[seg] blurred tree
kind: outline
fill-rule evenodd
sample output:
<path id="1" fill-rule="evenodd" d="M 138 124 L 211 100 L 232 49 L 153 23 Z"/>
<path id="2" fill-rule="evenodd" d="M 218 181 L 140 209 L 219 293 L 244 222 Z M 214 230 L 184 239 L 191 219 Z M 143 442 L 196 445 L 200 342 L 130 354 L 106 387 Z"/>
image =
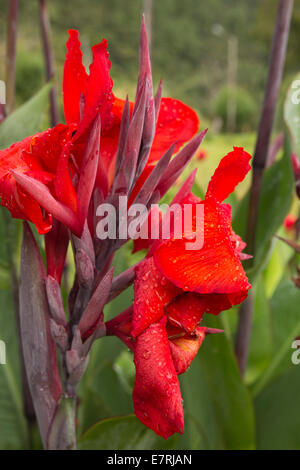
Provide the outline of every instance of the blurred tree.
<path id="1" fill-rule="evenodd" d="M 204 0 L 165 0 L 161 2 L 152 0 L 153 37 L 152 44 L 153 68 L 156 82 L 163 77 L 165 95 L 172 95 L 181 99 L 192 105 L 203 115 L 209 118 L 213 117 L 215 99 L 219 91 L 226 84 L 227 56 L 227 43 L 213 34 L 213 25 L 217 23 L 223 27 L 227 34 L 238 37 L 239 45 L 239 59 L 237 75 L 237 85 L 255 96 L 256 113 L 253 122 L 254 129 L 257 123 L 266 75 L 266 65 L 269 54 L 272 27 L 277 3 L 273 0 L 241 0 L 237 2 L 233 0 L 210 0 L 209 4 Z M 95 0 L 64 2 L 53 0 L 49 3 L 49 12 L 52 28 L 54 53 L 57 66 L 58 84 L 61 80 L 65 50 L 62 45 L 67 39 L 67 29 L 76 28 L 80 30 L 85 65 L 89 66 L 91 55 L 90 46 L 105 37 L 109 40 L 109 48 L 112 60 L 112 67 L 111 71 L 117 93 L 124 96 L 127 91 L 132 99 L 135 91 L 132 84 L 137 72 L 137 54 L 141 14 L 145 7 L 145 0 Z M 38 15 L 38 2 L 26 2 L 21 0 L 19 18 L 19 39 L 22 44 L 22 50 L 42 54 L 39 34 Z M 286 74 L 294 73 L 298 68 L 298 58 L 300 54 L 300 4 L 296 2 L 289 45 L 286 69 Z M 0 17 L 0 31 L 5 29 L 5 17 L 7 5 L 4 5 L 4 15 Z"/>

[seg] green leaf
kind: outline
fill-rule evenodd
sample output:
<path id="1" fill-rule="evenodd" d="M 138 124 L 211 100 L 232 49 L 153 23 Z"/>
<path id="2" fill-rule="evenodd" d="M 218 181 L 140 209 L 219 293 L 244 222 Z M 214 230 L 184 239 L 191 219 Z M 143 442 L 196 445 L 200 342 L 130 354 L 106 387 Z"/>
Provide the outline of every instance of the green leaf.
<path id="1" fill-rule="evenodd" d="M 272 358 L 273 338 L 272 336 L 271 311 L 268 300 L 266 296 L 265 287 L 262 277 L 261 275 L 253 289 L 252 294 L 254 298 L 254 308 L 253 321 L 250 342 L 250 347 L 248 365 L 246 375 L 246 384 L 253 383 L 260 376 L 270 363 Z"/>
<path id="2" fill-rule="evenodd" d="M 300 153 L 300 129 L 299 125 L 300 119 L 300 112 L 299 103 L 293 98 L 298 98 L 296 92 L 295 88 L 292 88 L 292 84 L 291 85 L 287 93 L 286 98 L 284 105 L 284 119 L 289 132 L 292 144 L 293 150 L 299 157 Z M 300 74 L 297 74 L 292 83 L 300 78 Z"/>
<path id="3" fill-rule="evenodd" d="M 257 448 L 265 450 L 300 450 L 300 420 L 299 407 L 300 385 L 300 373 L 299 366 L 294 365 L 267 387 L 264 390 L 255 401 L 256 419 Z"/>
<path id="4" fill-rule="evenodd" d="M 291 164 L 290 153 L 287 148 L 280 159 L 263 173 L 262 189 L 259 207 L 256 241 L 256 250 L 254 260 L 254 270 L 248 274 L 256 274 L 259 267 L 261 267 L 269 252 L 271 239 L 282 223 L 290 207 L 294 190 L 294 182 Z M 245 240 L 246 227 L 249 199 L 249 191 L 241 201 L 236 211 L 233 221 L 233 229 Z"/>
<path id="5" fill-rule="evenodd" d="M 96 342 L 93 346 L 87 370 L 80 385 L 79 393 L 80 399 L 80 404 L 78 412 L 79 432 L 81 433 L 98 421 L 102 419 L 121 414 L 127 414 L 132 412 L 132 399 L 130 391 L 124 384 L 114 367 L 113 362 L 124 349 L 120 340 L 114 337 L 108 337 Z"/>
<path id="6" fill-rule="evenodd" d="M 6 364 L 0 364 L 0 449 L 23 449 L 28 448 L 28 431 L 23 409 L 19 363 L 19 352 L 17 339 L 18 335 L 16 326 L 12 300 L 12 295 L 10 291 L 2 291 L 0 294 L 0 340 L 4 342 L 6 347 Z"/>
<path id="7" fill-rule="evenodd" d="M 291 360 L 292 351 L 291 346 L 294 340 L 300 333 L 300 317 L 299 313 L 300 297 L 300 292 L 289 279 L 283 279 L 278 286 L 272 298 L 270 306 L 271 306 L 272 329 L 273 335 L 273 344 L 272 359 L 270 364 L 261 377 L 253 387 L 252 391 L 254 396 L 259 395 L 266 386 L 279 375 L 288 368 L 293 367 Z"/>
<path id="8" fill-rule="evenodd" d="M 78 448 L 81 450 L 131 450 L 173 449 L 176 442 L 176 436 L 166 441 L 158 436 L 151 430 L 146 427 L 133 415 L 121 417 L 115 417 L 100 421 L 91 428 L 79 439 Z"/>
<path id="9" fill-rule="evenodd" d="M 43 115 L 49 103 L 49 92 L 51 88 L 51 83 L 48 83 L 36 94 L 33 97 L 5 119 L 0 126 L 0 150 L 8 147 L 15 142 L 21 141 L 26 137 L 32 135 L 41 130 Z"/>
<path id="10" fill-rule="evenodd" d="M 195 449 L 254 449 L 254 416 L 252 404 L 248 391 L 241 379 L 233 352 L 229 341 L 224 334 L 214 334 L 207 337 L 189 371 L 181 376 L 181 380 L 184 402 L 186 434 L 178 439 L 181 447 Z M 215 328 L 223 328 L 220 319 L 206 316 L 203 323 Z"/>

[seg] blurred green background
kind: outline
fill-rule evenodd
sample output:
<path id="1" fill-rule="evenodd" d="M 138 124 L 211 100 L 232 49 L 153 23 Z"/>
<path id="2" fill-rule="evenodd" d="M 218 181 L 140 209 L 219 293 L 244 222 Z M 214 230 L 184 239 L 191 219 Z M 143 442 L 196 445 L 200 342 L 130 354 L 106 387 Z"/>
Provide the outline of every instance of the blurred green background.
<path id="1" fill-rule="evenodd" d="M 208 5 L 204 0 L 152 0 L 152 62 L 155 81 L 163 77 L 165 97 L 169 95 L 183 100 L 197 110 L 204 120 L 212 121 L 219 117 L 226 123 L 226 96 L 228 60 L 228 43 L 231 36 L 237 39 L 238 54 L 236 84 L 237 117 L 235 131 L 256 130 L 266 75 L 270 44 L 277 2 L 273 0 L 210 0 Z M 76 27 L 80 32 L 86 67 L 91 59 L 90 47 L 104 37 L 108 39 L 112 65 L 111 72 L 117 94 L 124 97 L 127 91 L 133 99 L 137 69 L 137 53 L 141 15 L 146 0 L 73 0 L 69 2 L 50 0 L 48 6 L 52 30 L 52 39 L 57 71 L 57 84 L 60 91 L 65 50 L 64 45 L 67 39 L 67 29 Z M 17 104 L 21 103 L 30 97 L 43 83 L 44 69 L 38 17 L 38 2 L 20 0 L 18 29 L 17 68 Z M 284 77 L 285 84 L 298 71 L 300 52 L 300 4 L 295 2 L 293 18 Z M 0 35 L 0 76 L 4 76 L 5 37 L 7 1 L 1 0 Z M 221 124 L 215 123 L 217 129 Z"/>

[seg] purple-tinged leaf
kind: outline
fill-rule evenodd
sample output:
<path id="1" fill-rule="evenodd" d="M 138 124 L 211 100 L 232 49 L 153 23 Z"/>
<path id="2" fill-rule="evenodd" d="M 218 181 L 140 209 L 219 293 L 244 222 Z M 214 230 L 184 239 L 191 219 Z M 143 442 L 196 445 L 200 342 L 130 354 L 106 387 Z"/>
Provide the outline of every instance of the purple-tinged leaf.
<path id="1" fill-rule="evenodd" d="M 51 317 L 50 320 L 50 329 L 52 337 L 59 349 L 64 352 L 66 351 L 68 347 L 69 341 L 68 333 L 65 327 L 61 324 L 56 323 Z"/>
<path id="2" fill-rule="evenodd" d="M 137 83 L 136 98 L 136 103 L 138 97 L 141 92 L 145 80 L 149 81 L 151 88 L 151 97 L 153 94 L 151 65 L 149 49 L 145 19 L 143 15 L 142 20 L 140 36 L 139 57 L 139 74 Z M 134 104 L 134 110 L 136 109 L 137 103 Z"/>
<path id="3" fill-rule="evenodd" d="M 75 430 L 76 408 L 76 399 L 73 397 L 66 397 L 62 396 L 61 398 L 52 423 L 48 438 L 48 444 L 47 448 L 50 450 L 76 450 L 76 434 Z"/>
<path id="4" fill-rule="evenodd" d="M 82 316 L 78 326 L 82 336 L 83 337 L 96 325 L 101 315 L 103 309 L 108 299 L 111 287 L 113 275 L 113 268 L 111 268 L 98 285 L 93 294 Z"/>
<path id="5" fill-rule="evenodd" d="M 140 151 L 142 137 L 145 117 L 146 106 L 147 104 L 149 84 L 147 80 L 145 80 L 141 89 L 141 94 L 135 101 L 136 106 L 133 112 L 127 136 L 124 153 L 123 164 L 122 168 L 123 168 L 126 177 L 127 183 L 128 188 L 130 188 L 134 179 L 136 171 L 137 161 Z"/>
<path id="6" fill-rule="evenodd" d="M 280 236 L 276 236 L 276 238 L 277 238 L 285 243 L 293 249 L 296 253 L 300 253 L 300 244 L 296 243 L 295 241 L 284 238 Z"/>
<path id="7" fill-rule="evenodd" d="M 78 215 L 80 223 L 82 227 L 87 217 L 89 205 L 96 178 L 100 152 L 100 139 L 101 125 L 100 114 L 98 113 L 91 128 L 87 141 L 80 173 L 80 177 L 77 189 L 78 211 Z"/>
<path id="8" fill-rule="evenodd" d="M 80 249 L 78 250 L 77 250 L 75 255 L 76 271 L 78 277 L 78 281 L 80 285 L 80 286 L 88 288 L 93 282 L 94 278 L 94 265 L 91 260 L 90 258 L 84 250 Z"/>
<path id="9" fill-rule="evenodd" d="M 174 204 L 180 203 L 183 199 L 191 193 L 197 171 L 195 168 L 185 181 L 173 199 L 170 205 L 170 207 Z"/>
<path id="10" fill-rule="evenodd" d="M 85 222 L 81 238 L 78 238 L 75 236 L 72 237 L 72 241 L 74 246 L 75 252 L 80 249 L 84 251 L 89 257 L 90 259 L 93 264 L 95 263 L 95 253 L 94 249 L 93 242 L 88 226 L 87 222 Z"/>
<path id="11" fill-rule="evenodd" d="M 115 175 L 114 180 L 116 180 L 118 174 L 121 166 L 122 166 L 122 161 L 124 153 L 127 136 L 130 122 L 130 110 L 128 96 L 127 94 L 122 114 L 119 137 L 115 169 Z"/>
<path id="12" fill-rule="evenodd" d="M 107 303 L 114 299 L 116 297 L 126 289 L 132 284 L 134 280 L 136 275 L 135 272 L 135 268 L 136 268 L 138 264 L 137 264 L 130 267 L 125 271 L 121 273 L 113 279 L 111 287 L 109 296 L 107 300 Z"/>
<path id="13" fill-rule="evenodd" d="M 224 330 L 220 329 L 211 328 L 207 327 L 205 327 L 205 334 L 213 334 L 224 333 Z"/>
<path id="14" fill-rule="evenodd" d="M 155 109 L 154 98 L 151 97 L 148 105 L 146 109 L 145 116 L 144 127 L 143 131 L 141 148 L 135 177 L 134 182 L 138 179 L 145 167 L 147 163 L 150 152 L 154 138 L 155 134 L 156 123 L 155 116 Z"/>
<path id="15" fill-rule="evenodd" d="M 157 122 L 159 114 L 161 101 L 162 95 L 162 80 L 160 80 L 159 84 L 155 97 L 155 122 L 157 125 Z"/>
<path id="16" fill-rule="evenodd" d="M 177 179 L 182 172 L 193 156 L 195 152 L 201 143 L 207 131 L 207 129 L 202 132 L 196 136 L 175 156 L 171 161 L 162 178 L 160 183 L 157 188 L 163 196 Z"/>
<path id="17" fill-rule="evenodd" d="M 29 225 L 24 223 L 23 239 L 22 243 L 20 273 L 20 329 L 26 372 L 42 439 L 45 447 L 47 446 L 47 438 L 49 430 L 62 390 L 57 363 L 56 348 L 50 332 L 50 319 L 45 284 L 46 275 L 41 257 Z"/>
<path id="18" fill-rule="evenodd" d="M 81 231 L 79 221 L 75 213 L 68 207 L 62 203 L 56 200 L 51 194 L 47 186 L 40 182 L 24 174 L 12 170 L 12 172 L 16 180 L 24 190 L 28 192 L 44 209 L 65 225 L 70 228 L 70 230 L 78 236 L 80 236 Z"/>
<path id="19" fill-rule="evenodd" d="M 69 386 L 74 387 L 78 384 L 82 377 L 87 367 L 89 357 L 86 355 L 81 356 L 77 350 L 73 349 L 66 352 L 66 359 L 68 372 L 69 376 L 68 381 Z"/>
<path id="20" fill-rule="evenodd" d="M 162 157 L 158 162 L 149 175 L 136 197 L 133 203 L 138 203 L 147 204 L 153 192 L 159 185 L 161 178 L 163 178 L 165 170 L 173 154 L 174 150 L 176 144 L 173 144 Z"/>
<path id="21" fill-rule="evenodd" d="M 66 226 L 53 217 L 52 220 L 52 228 L 45 236 L 45 246 L 47 265 L 47 271 L 50 275 L 56 279 L 60 285 L 62 273 L 64 269 L 66 256 L 69 243 L 69 232 Z"/>
<path id="22" fill-rule="evenodd" d="M 61 290 L 59 285 L 57 281 L 52 276 L 48 275 L 46 279 L 46 289 L 48 302 L 51 316 L 57 324 L 66 325 L 66 321 L 64 308 L 61 294 Z"/>

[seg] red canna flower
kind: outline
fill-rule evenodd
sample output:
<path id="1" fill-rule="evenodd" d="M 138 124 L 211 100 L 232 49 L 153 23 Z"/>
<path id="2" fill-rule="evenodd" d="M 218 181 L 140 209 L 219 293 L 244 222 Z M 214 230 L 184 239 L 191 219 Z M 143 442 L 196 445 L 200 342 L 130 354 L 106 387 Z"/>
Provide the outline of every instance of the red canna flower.
<path id="1" fill-rule="evenodd" d="M 165 438 L 176 432 L 183 432 L 183 412 L 181 395 L 177 375 L 185 372 L 193 360 L 206 334 L 213 331 L 199 325 L 204 313 L 217 314 L 243 301 L 247 296 L 250 285 L 244 271 L 240 260 L 245 258 L 241 253 L 245 246 L 240 237 L 233 232 L 231 225 L 231 206 L 221 203 L 244 178 L 250 168 L 249 161 L 251 157 L 241 147 L 235 149 L 223 158 L 210 181 L 204 201 L 190 194 L 181 199 L 181 204 L 204 205 L 204 246 L 198 250 L 187 250 L 185 243 L 190 240 L 190 233 L 183 233 L 181 240 L 172 236 L 169 240 L 154 241 L 147 258 L 137 266 L 134 288 L 134 307 L 107 323 L 108 334 L 116 334 L 134 351 L 134 360 L 136 368 L 136 378 L 133 396 L 135 414 L 143 423 Z"/>
<path id="2" fill-rule="evenodd" d="M 294 215 L 290 214 L 285 217 L 283 225 L 287 232 L 288 231 L 292 231 L 295 227 L 295 225 L 298 219 Z"/>
<path id="3" fill-rule="evenodd" d="M 63 92 L 66 125 L 60 124 L 54 128 L 27 138 L 5 150 L 0 150 L 0 190 L 1 204 L 9 209 L 12 216 L 33 222 L 40 233 L 46 233 L 51 229 L 53 216 L 79 236 L 88 213 L 89 205 L 94 187 L 100 187 L 102 194 L 106 195 L 112 183 L 120 130 L 124 101 L 116 98 L 112 92 L 113 81 L 110 77 L 110 64 L 106 39 L 92 48 L 93 58 L 88 75 L 82 63 L 82 55 L 77 31 L 70 30 L 64 69 Z M 159 159 L 176 139 L 176 150 L 196 133 L 199 123 L 196 113 L 181 102 L 170 98 L 162 98 L 157 123 L 156 132 L 148 161 L 151 162 Z M 130 102 L 131 113 L 134 105 Z"/>

